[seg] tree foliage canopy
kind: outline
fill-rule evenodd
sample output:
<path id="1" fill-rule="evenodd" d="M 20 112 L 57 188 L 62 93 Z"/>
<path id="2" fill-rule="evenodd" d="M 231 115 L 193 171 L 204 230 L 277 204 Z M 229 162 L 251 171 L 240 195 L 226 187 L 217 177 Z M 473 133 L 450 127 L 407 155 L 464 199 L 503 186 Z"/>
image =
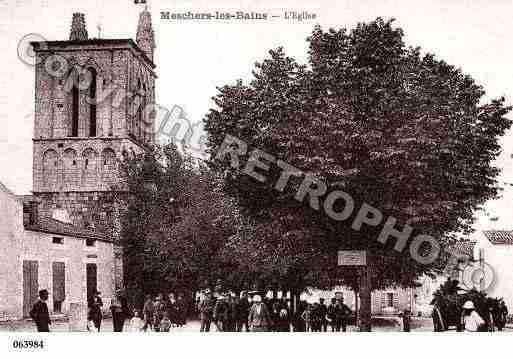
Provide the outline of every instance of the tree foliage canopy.
<path id="1" fill-rule="evenodd" d="M 240 138 L 249 145 L 267 152 L 307 173 L 311 173 L 328 184 L 328 190 L 340 189 L 350 194 L 358 205 L 365 202 L 381 210 L 385 215 L 397 218 L 396 229 L 408 224 L 418 233 L 425 233 L 440 239 L 442 247 L 447 234 L 468 231 L 474 219 L 473 212 L 484 202 L 497 196 L 499 188 L 496 179 L 499 170 L 491 164 L 500 152 L 498 140 L 512 124 L 505 116 L 510 110 L 503 98 L 484 103 L 485 90 L 460 69 L 430 54 L 421 54 L 420 48 L 407 47 L 403 40 L 403 30 L 379 18 L 369 23 L 361 23 L 354 29 L 324 30 L 317 25 L 308 39 L 309 62 L 304 66 L 285 54 L 282 48 L 269 51 L 270 57 L 255 65 L 252 80 L 246 84 L 239 80 L 236 84 L 222 86 L 214 99 L 216 106 L 205 118 L 211 169 L 225 175 L 224 190 L 237 200 L 244 214 L 251 218 L 258 229 L 245 249 L 250 250 L 240 259 L 254 263 L 265 258 L 275 258 L 274 264 L 280 263 L 281 276 L 306 285 L 310 279 L 317 284 L 333 285 L 341 278 L 348 284 L 354 283 L 350 273 L 337 271 L 335 257 L 338 248 L 371 250 L 375 258 L 374 287 L 392 284 L 410 284 L 419 274 L 435 272 L 437 265 L 419 265 L 406 254 L 393 251 L 394 239 L 385 245 L 377 242 L 378 229 L 352 231 L 347 222 L 335 222 L 293 199 L 301 180 L 292 181 L 283 193 L 271 189 L 280 174 L 275 165 L 268 173 L 268 180 L 262 184 L 215 158 L 215 154 L 227 134 Z M 259 265 L 260 270 L 272 272 L 276 267 Z"/>
<path id="2" fill-rule="evenodd" d="M 171 290 L 184 291 L 193 291 L 213 283 L 218 278 L 229 278 L 231 265 L 230 258 L 225 256 L 224 246 L 227 239 L 235 233 L 238 215 L 233 202 L 219 188 L 218 181 L 204 165 L 199 165 L 190 158 L 181 154 L 172 144 L 163 148 L 157 146 L 139 155 L 125 160 L 123 167 L 129 195 L 124 206 L 121 227 L 121 243 L 123 247 L 125 262 L 125 282 L 130 295 L 140 301 L 144 294 Z"/>

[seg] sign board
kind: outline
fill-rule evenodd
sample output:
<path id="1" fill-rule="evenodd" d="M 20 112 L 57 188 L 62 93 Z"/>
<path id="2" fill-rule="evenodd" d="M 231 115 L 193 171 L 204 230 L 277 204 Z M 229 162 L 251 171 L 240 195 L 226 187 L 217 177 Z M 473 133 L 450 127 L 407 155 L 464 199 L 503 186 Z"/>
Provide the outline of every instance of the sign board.
<path id="1" fill-rule="evenodd" d="M 338 266 L 366 266 L 366 251 L 360 250 L 343 250 L 338 252 Z"/>

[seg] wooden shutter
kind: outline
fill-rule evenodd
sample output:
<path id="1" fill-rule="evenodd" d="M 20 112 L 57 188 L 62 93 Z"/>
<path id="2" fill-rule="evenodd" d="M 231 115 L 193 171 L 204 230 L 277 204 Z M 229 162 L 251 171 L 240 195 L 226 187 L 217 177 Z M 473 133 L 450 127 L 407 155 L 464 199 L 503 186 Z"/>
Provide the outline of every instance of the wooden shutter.
<path id="1" fill-rule="evenodd" d="M 400 308 L 399 307 L 399 293 L 400 292 L 396 291 L 392 293 L 392 300 L 393 304 L 392 307 L 396 309 Z"/>
<path id="2" fill-rule="evenodd" d="M 61 262 L 52 262 L 53 282 L 53 298 L 54 302 L 61 302 L 65 300 L 65 263 Z"/>
<path id="3" fill-rule="evenodd" d="M 39 288 L 38 287 L 38 261 L 23 261 L 23 317 L 29 317 L 29 313 L 32 308 L 33 304 L 37 301 Z"/>
<path id="4" fill-rule="evenodd" d="M 383 313 L 383 309 L 386 308 L 387 302 L 387 296 L 386 292 L 382 291 L 379 292 L 380 302 L 380 306 L 378 312 L 379 314 Z"/>

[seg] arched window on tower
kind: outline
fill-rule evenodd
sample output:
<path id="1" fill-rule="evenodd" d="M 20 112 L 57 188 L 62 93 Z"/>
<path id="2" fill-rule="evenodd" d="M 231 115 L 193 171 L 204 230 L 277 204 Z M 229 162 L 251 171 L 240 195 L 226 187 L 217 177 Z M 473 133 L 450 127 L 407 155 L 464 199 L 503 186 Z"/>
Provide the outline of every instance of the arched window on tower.
<path id="1" fill-rule="evenodd" d="M 76 71 L 70 72 L 68 81 L 72 81 L 71 96 L 71 137 L 78 137 L 79 119 L 79 96 L 78 79 L 78 75 Z"/>
<path id="2" fill-rule="evenodd" d="M 115 153 L 112 149 L 107 148 L 102 151 L 102 181 L 108 186 L 112 185 L 117 177 L 117 161 Z"/>
<path id="3" fill-rule="evenodd" d="M 73 149 L 69 148 L 64 151 L 63 158 L 63 185 L 68 188 L 74 188 L 78 184 L 79 174 L 79 170 L 77 162 L 77 152 Z"/>
<path id="4" fill-rule="evenodd" d="M 97 137 L 97 124 L 96 101 L 96 97 L 97 77 L 97 73 L 94 68 L 90 67 L 88 70 L 90 76 L 89 91 L 89 103 L 90 101 L 89 108 L 89 137 Z"/>
<path id="5" fill-rule="evenodd" d="M 143 143 L 147 143 L 147 124 L 146 124 L 143 111 L 146 111 L 147 101 L 147 89 L 145 84 L 143 84 L 143 96 L 141 106 L 141 139 Z"/>
<path id="6" fill-rule="evenodd" d="M 138 94 L 139 98 L 136 102 L 136 106 L 138 106 L 136 111 L 136 121 L 135 134 L 137 139 L 141 141 L 141 131 L 143 124 L 142 120 L 144 97 L 143 89 L 142 84 L 140 79 L 139 78 L 137 87 L 138 89 Z"/>
<path id="7" fill-rule="evenodd" d="M 87 148 L 82 155 L 83 171 L 82 180 L 82 184 L 86 186 L 95 186 L 97 182 L 98 178 L 98 156 L 97 152 L 90 148 Z"/>

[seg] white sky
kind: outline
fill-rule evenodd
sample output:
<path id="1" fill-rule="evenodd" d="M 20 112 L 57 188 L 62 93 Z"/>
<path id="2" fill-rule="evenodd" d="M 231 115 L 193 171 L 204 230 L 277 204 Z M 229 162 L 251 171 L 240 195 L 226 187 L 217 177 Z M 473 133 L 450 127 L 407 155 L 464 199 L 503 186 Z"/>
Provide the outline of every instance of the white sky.
<path id="1" fill-rule="evenodd" d="M 292 1 L 226 0 L 220 1 L 179 0 L 148 0 L 155 30 L 157 46 L 155 60 L 159 77 L 156 88 L 158 103 L 169 108 L 176 104 L 183 107 L 192 122 L 199 122 L 212 105 L 210 98 L 217 93 L 215 87 L 241 79 L 249 79 L 254 62 L 265 58 L 269 49 L 283 46 L 288 54 L 302 62 L 306 61 L 307 49 L 305 39 L 318 21 L 323 27 L 353 27 L 357 22 L 374 20 L 377 16 L 397 18 L 396 25 L 404 28 L 407 45 L 419 46 L 452 64 L 459 66 L 484 86 L 489 97 L 505 96 L 513 103 L 513 67 L 510 62 L 513 57 L 513 2 L 506 0 L 471 0 L 391 1 L 382 0 Z M 19 40 L 28 33 L 37 33 L 49 40 L 68 40 L 72 12 L 85 12 L 89 37 L 97 37 L 97 24 L 102 23 L 102 38 L 135 38 L 138 14 L 143 8 L 133 4 L 133 0 L 0 0 L 0 51 L 2 55 L 0 70 L 0 121 L 7 126 L 0 133 L 0 181 L 16 193 L 29 193 L 32 188 L 32 143 L 34 100 L 34 70 L 17 59 L 17 48 Z M 238 11 L 270 12 L 280 16 L 285 11 L 306 11 L 317 14 L 317 19 L 297 22 L 281 18 L 264 21 L 233 21 L 225 22 L 160 20 L 160 11 L 183 12 Z M 499 216 L 498 222 L 490 222 L 482 212 L 475 228 L 513 229 L 513 214 L 510 204 L 513 199 L 513 187 L 506 186 L 502 199 L 486 205 L 490 217 Z M 512 133 L 503 138 L 503 154 L 498 163 L 503 170 L 502 181 L 513 182 Z"/>

